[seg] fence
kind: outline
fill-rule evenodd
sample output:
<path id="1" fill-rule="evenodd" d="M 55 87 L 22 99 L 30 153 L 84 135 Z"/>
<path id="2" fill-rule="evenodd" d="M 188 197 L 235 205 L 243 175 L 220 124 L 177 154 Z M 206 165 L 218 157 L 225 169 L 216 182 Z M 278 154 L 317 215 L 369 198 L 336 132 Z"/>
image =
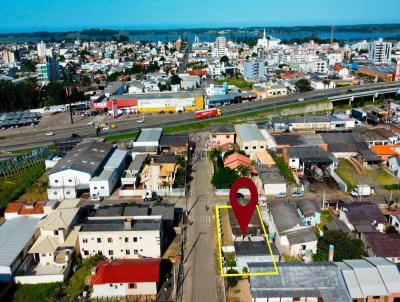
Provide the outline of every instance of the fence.
<path id="1" fill-rule="evenodd" d="M 49 151 L 47 147 L 34 150 L 29 153 L 21 155 L 16 156 L 11 158 L 0 161 L 0 178 L 10 176 L 18 173 L 28 168 L 42 164 L 44 160 L 48 157 Z"/>
<path id="2" fill-rule="evenodd" d="M 347 186 L 347 185 L 341 178 L 334 170 L 332 167 L 330 170 L 330 174 L 332 177 L 337 183 L 339 187 L 343 192 L 347 192 L 348 187 Z"/>

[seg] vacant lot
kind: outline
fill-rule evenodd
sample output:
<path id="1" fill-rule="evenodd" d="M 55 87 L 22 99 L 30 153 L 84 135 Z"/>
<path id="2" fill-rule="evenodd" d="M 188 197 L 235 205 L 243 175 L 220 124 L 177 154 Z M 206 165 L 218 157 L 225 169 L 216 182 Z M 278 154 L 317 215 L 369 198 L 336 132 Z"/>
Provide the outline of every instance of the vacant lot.
<path id="1" fill-rule="evenodd" d="M 336 170 L 336 173 L 346 182 L 348 186 L 348 190 L 350 190 L 355 186 L 361 184 L 367 184 L 376 189 L 382 191 L 385 185 L 395 184 L 399 182 L 382 167 L 377 167 L 370 169 L 364 169 L 361 173 L 357 173 L 357 172 L 353 165 L 347 160 L 341 159 L 339 162 L 339 166 Z"/>
<path id="2" fill-rule="evenodd" d="M 0 210 L 4 209 L 7 205 L 10 202 L 20 198 L 23 194 L 27 193 L 28 194 L 32 193 L 32 197 L 36 197 L 40 200 L 39 196 L 43 196 L 45 187 L 47 187 L 47 183 L 43 178 L 38 184 L 33 185 L 43 174 L 45 170 L 44 164 L 30 168 L 20 173 L 0 180 Z M 30 195 L 26 195 L 25 198 L 30 198 Z"/>

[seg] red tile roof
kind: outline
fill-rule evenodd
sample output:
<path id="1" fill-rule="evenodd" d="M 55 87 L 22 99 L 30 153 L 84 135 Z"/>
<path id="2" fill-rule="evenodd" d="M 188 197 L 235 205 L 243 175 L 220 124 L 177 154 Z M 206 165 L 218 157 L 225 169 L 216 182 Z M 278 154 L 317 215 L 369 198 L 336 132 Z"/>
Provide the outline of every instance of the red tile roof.
<path id="1" fill-rule="evenodd" d="M 99 261 L 96 272 L 91 278 L 90 283 L 92 285 L 100 284 L 117 283 L 151 282 L 158 282 L 159 280 L 160 265 L 161 259 L 155 258 L 157 259 L 122 259 Z"/>
<path id="2" fill-rule="evenodd" d="M 246 156 L 242 154 L 238 153 L 233 153 L 225 158 L 224 163 L 224 167 L 227 167 L 231 169 L 235 169 L 239 166 L 241 165 L 250 168 L 251 172 L 257 174 L 257 171 L 255 167 L 251 165 L 251 160 Z"/>
<path id="3" fill-rule="evenodd" d="M 18 202 L 9 203 L 5 210 L 5 213 L 16 213 L 19 215 L 27 215 L 40 214 L 44 214 L 44 208 L 43 203 L 31 202 L 25 202 L 27 203 L 20 202 L 16 201 Z"/>

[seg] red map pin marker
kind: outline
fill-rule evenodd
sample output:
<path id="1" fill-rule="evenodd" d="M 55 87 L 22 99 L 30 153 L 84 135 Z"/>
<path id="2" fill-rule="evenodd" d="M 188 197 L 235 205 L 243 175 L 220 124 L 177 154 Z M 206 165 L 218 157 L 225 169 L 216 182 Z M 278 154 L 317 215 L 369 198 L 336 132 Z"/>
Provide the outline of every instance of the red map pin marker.
<path id="1" fill-rule="evenodd" d="M 243 237 L 246 233 L 246 231 L 257 204 L 258 204 L 258 194 L 257 189 L 255 185 L 249 178 L 241 177 L 236 180 L 231 186 L 229 195 L 230 203 L 240 227 Z M 240 204 L 237 198 L 237 194 L 240 188 L 245 188 L 249 189 L 250 193 L 250 200 L 248 204 L 244 205 Z"/>

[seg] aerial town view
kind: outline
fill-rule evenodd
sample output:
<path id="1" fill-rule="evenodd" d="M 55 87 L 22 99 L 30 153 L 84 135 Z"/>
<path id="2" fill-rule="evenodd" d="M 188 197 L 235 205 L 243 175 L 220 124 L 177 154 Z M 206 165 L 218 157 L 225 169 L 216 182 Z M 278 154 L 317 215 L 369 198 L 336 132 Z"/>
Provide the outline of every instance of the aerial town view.
<path id="1" fill-rule="evenodd" d="M 329 1 L 303 0 L 237 2 L 225 0 L 81 1 L 20 0 L 1 3 L 0 17 L 0 302 L 151 302 L 400 302 L 400 1 L 344 0 Z"/>

